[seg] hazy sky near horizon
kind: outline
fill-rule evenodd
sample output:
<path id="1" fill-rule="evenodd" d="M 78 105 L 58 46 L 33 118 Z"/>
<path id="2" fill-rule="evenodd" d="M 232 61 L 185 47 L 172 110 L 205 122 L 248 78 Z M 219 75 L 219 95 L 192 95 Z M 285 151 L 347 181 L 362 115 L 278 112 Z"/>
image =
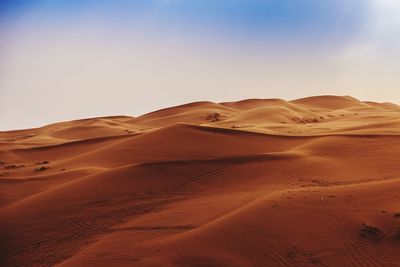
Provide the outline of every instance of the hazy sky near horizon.
<path id="1" fill-rule="evenodd" d="M 0 130 L 28 128 L 65 120 L 118 114 L 135 116 L 161 108 L 189 102 L 207 100 L 219 102 L 253 98 L 280 98 L 289 99 L 322 94 L 351 95 L 363 100 L 400 102 L 400 1 L 395 0 L 168 0 L 4 0 L 0 2 Z"/>

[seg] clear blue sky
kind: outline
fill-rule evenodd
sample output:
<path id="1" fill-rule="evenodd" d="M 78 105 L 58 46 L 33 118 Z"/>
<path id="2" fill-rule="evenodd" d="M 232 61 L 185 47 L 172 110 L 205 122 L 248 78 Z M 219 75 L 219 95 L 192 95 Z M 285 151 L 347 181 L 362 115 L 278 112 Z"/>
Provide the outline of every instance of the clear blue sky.
<path id="1" fill-rule="evenodd" d="M 117 114 L 137 115 L 164 107 L 198 100 L 227 101 L 248 98 L 268 98 L 277 97 L 289 99 L 312 95 L 327 94 L 351 95 L 368 100 L 400 102 L 398 70 L 400 55 L 400 1 L 394 0 L 166 0 L 24 0 L 2 0 L 0 6 L 0 130 L 32 127 L 62 120 Z"/>

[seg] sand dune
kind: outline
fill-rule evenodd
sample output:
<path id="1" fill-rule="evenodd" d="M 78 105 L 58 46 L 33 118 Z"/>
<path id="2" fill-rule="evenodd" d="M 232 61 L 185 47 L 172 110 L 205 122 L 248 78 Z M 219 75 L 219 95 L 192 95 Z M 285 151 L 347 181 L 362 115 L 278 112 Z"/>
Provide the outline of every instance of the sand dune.
<path id="1" fill-rule="evenodd" d="M 388 103 L 363 102 L 348 96 L 319 96 L 289 101 L 274 99 L 254 99 L 224 103 L 198 102 L 156 111 L 139 117 L 116 116 L 57 123 L 34 129 L 0 132 L 0 266 L 183 266 L 330 266 L 391 267 L 400 266 L 400 106 Z"/>

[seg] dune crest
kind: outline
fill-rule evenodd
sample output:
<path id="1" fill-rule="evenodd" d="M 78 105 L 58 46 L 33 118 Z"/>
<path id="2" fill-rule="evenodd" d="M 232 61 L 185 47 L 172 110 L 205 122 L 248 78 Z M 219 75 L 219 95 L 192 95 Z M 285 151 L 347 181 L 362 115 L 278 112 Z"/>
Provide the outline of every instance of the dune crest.
<path id="1" fill-rule="evenodd" d="M 400 208 L 399 204 L 400 172 L 400 107 L 394 104 L 360 101 L 349 96 L 316 96 L 289 101 L 278 99 L 251 99 L 235 102 L 197 102 L 155 111 L 138 117 L 120 116 L 95 118 L 57 123 L 34 129 L 0 132 L 0 266 L 58 266 L 62 267 L 99 266 L 311 266 L 400 266 Z"/>

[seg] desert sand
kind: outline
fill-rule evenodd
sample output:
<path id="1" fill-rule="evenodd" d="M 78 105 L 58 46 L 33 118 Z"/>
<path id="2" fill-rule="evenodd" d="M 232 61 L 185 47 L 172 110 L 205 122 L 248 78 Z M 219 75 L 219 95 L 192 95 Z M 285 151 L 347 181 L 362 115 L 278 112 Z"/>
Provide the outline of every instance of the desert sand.
<path id="1" fill-rule="evenodd" d="M 160 110 L 138 117 L 118 116 L 86 119 L 53 124 L 33 129 L 0 132 L 0 266 L 54 266 L 63 267 L 102 266 L 177 267 L 258 266 L 262 267 L 289 266 L 387 267 L 400 266 L 400 106 L 388 103 L 363 102 L 348 96 L 318 96 L 289 101 L 274 99 L 255 99 L 224 103 L 198 102 Z"/>

